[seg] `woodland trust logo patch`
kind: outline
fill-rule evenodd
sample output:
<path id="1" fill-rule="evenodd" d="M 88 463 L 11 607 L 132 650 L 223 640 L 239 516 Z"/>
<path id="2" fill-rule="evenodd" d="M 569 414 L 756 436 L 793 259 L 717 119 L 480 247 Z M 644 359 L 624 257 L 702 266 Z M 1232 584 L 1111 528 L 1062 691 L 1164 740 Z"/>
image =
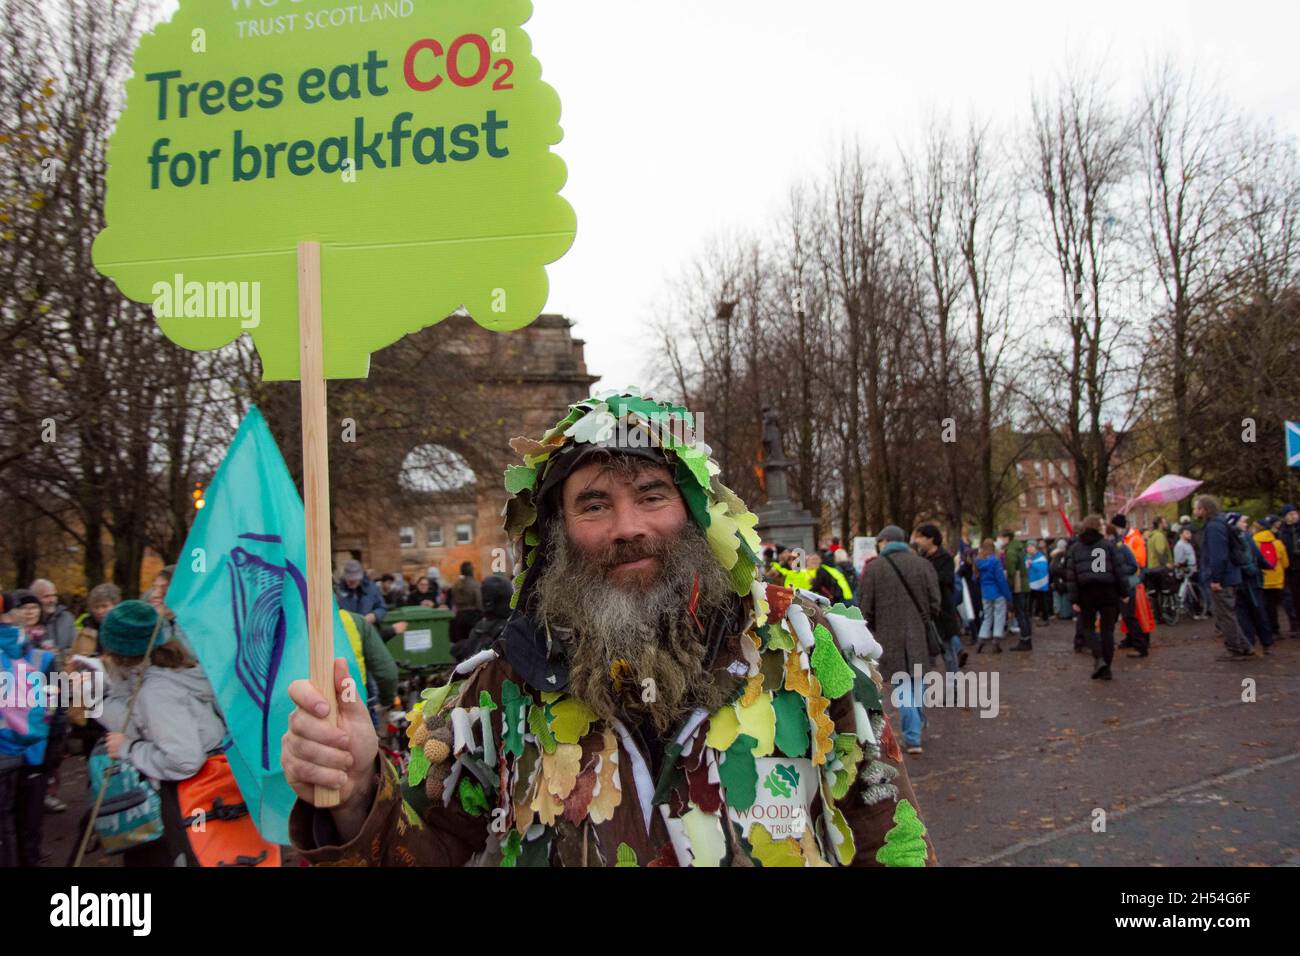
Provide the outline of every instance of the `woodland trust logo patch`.
<path id="1" fill-rule="evenodd" d="M 800 777 L 798 770 L 793 765 L 777 763 L 765 779 L 763 785 L 774 797 L 782 797 L 789 798 L 798 786 Z"/>

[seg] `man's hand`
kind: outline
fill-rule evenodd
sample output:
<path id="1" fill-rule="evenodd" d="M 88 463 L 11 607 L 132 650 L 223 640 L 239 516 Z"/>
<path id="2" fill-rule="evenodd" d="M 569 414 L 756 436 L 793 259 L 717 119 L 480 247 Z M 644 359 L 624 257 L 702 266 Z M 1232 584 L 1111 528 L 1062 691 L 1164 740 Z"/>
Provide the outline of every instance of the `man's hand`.
<path id="1" fill-rule="evenodd" d="M 1220 592 L 1222 589 L 1222 585 L 1217 582 L 1211 582 L 1210 587 L 1211 591 L 1216 592 Z"/>
<path id="2" fill-rule="evenodd" d="M 328 720 L 328 706 L 324 698 L 307 679 L 290 683 L 289 694 L 297 707 L 290 716 L 288 731 L 283 735 L 281 761 L 286 780 L 297 795 L 309 804 L 314 800 L 314 784 L 340 790 L 340 804 L 333 810 L 341 838 L 347 841 L 355 836 L 373 801 L 374 763 L 378 748 L 377 736 L 364 700 L 354 691 L 344 695 L 345 681 L 350 685 L 350 675 L 346 662 L 338 657 L 333 667 L 338 710 L 337 722 Z"/>
<path id="3" fill-rule="evenodd" d="M 436 607 L 435 603 L 431 600 L 426 599 L 421 601 L 421 606 L 429 608 L 433 608 Z"/>
<path id="4" fill-rule="evenodd" d="M 404 621 L 395 621 L 391 626 L 395 633 L 399 635 L 404 633 L 408 626 L 408 622 Z"/>
<path id="5" fill-rule="evenodd" d="M 125 734 L 120 732 L 110 732 L 105 736 L 106 748 L 109 756 L 113 759 L 117 759 L 121 756 L 125 740 Z"/>
<path id="6" fill-rule="evenodd" d="M 376 616 L 372 611 L 364 616 L 366 621 L 372 624 L 376 623 Z"/>
<path id="7" fill-rule="evenodd" d="M 1081 609 L 1080 605 L 1076 604 L 1071 604 L 1073 611 L 1077 614 L 1081 614 Z"/>

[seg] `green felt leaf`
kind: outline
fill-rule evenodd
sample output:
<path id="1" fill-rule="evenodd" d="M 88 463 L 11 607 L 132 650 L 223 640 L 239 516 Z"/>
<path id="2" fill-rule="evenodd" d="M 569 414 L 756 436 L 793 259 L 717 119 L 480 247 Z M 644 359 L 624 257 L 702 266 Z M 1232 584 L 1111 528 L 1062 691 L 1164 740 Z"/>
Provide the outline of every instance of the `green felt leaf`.
<path id="1" fill-rule="evenodd" d="M 502 682 L 502 711 L 503 731 L 502 735 L 503 753 L 521 757 L 524 751 L 524 743 L 522 727 L 522 709 L 528 698 L 522 694 L 520 687 L 511 680 L 507 679 Z"/>
<path id="2" fill-rule="evenodd" d="M 535 527 L 530 527 L 526 532 L 524 538 L 525 545 L 531 547 L 537 547 L 540 543 L 540 535 L 538 531 Z"/>
<path id="3" fill-rule="evenodd" d="M 635 851 L 627 843 L 623 842 L 617 847 L 616 867 L 638 867 L 639 865 Z"/>
<path id="4" fill-rule="evenodd" d="M 473 816 L 481 816 L 490 809 L 483 787 L 476 781 L 468 777 L 462 777 L 458 787 L 458 795 L 461 805 L 465 812 Z"/>
<path id="5" fill-rule="evenodd" d="M 410 752 L 408 767 L 408 782 L 413 787 L 417 787 L 424 781 L 430 768 L 430 762 L 421 748 L 413 747 Z"/>
<path id="6" fill-rule="evenodd" d="M 410 825 L 417 829 L 424 829 L 425 825 L 419 814 L 413 806 L 404 799 L 401 804 L 403 813 Z"/>
<path id="7" fill-rule="evenodd" d="M 700 527 L 706 530 L 710 527 L 709 501 L 706 492 L 695 483 L 694 477 L 690 469 L 684 461 L 679 460 L 675 467 L 675 482 L 681 493 L 693 518 Z"/>
<path id="8" fill-rule="evenodd" d="M 742 554 L 737 557 L 736 562 L 730 572 L 734 589 L 739 596 L 744 597 L 751 593 L 754 576 L 755 564 L 746 556 Z"/>
<path id="9" fill-rule="evenodd" d="M 534 705 L 529 709 L 528 720 L 529 729 L 536 738 L 544 751 L 548 754 L 554 753 L 557 743 L 549 727 L 546 711 L 542 706 Z"/>
<path id="10" fill-rule="evenodd" d="M 903 867 L 925 867 L 928 851 L 924 839 L 926 829 L 908 800 L 899 799 L 893 817 L 894 825 L 886 834 L 884 844 L 877 850 L 876 861 L 886 866 Z"/>
<path id="11" fill-rule="evenodd" d="M 523 843 L 519 860 L 519 867 L 550 867 L 550 850 L 554 832 L 552 828 L 547 827 L 541 836 Z"/>
<path id="12" fill-rule="evenodd" d="M 492 711 L 497 709 L 497 706 L 490 695 L 487 690 L 481 690 L 478 703 L 480 710 Z"/>
<path id="13" fill-rule="evenodd" d="M 707 466 L 707 456 L 698 449 L 687 446 L 679 446 L 674 451 L 679 461 L 684 464 L 701 489 L 706 489 L 710 487 L 710 477 Z"/>
<path id="14" fill-rule="evenodd" d="M 831 791 L 832 797 L 837 801 L 846 796 L 855 778 L 864 754 L 854 734 L 837 734 L 834 739 L 834 753 L 837 765 Z"/>
<path id="15" fill-rule="evenodd" d="M 825 626 L 819 624 L 814 627 L 815 645 L 811 658 L 811 665 L 822 687 L 822 694 L 829 699 L 836 699 L 850 692 L 854 688 L 855 672 L 844 660 L 835 643 L 833 636 Z"/>
<path id="16" fill-rule="evenodd" d="M 739 813 L 748 810 L 753 804 L 757 795 L 757 770 L 752 751 L 759 741 L 747 734 L 739 734 L 735 741 L 725 753 L 722 761 L 719 766 L 719 775 L 726 794 L 726 803 Z"/>
<path id="17" fill-rule="evenodd" d="M 879 711 L 883 709 L 880 693 L 873 680 L 855 667 L 853 667 L 853 690 L 855 699 L 869 710 Z"/>
<path id="18" fill-rule="evenodd" d="M 507 466 L 504 477 L 505 489 L 511 494 L 516 494 L 524 490 L 530 490 L 535 487 L 537 479 L 537 468 L 511 464 Z"/>
<path id="19" fill-rule="evenodd" d="M 565 436 L 573 439 L 574 443 L 587 443 L 594 444 L 611 440 L 618 422 L 605 404 L 599 403 L 565 431 Z"/>
<path id="20" fill-rule="evenodd" d="M 512 828 L 507 838 L 502 844 L 502 852 L 501 867 L 516 867 L 520 853 L 522 841 L 522 837 L 518 830 Z"/>
<path id="21" fill-rule="evenodd" d="M 610 409 L 615 415 L 620 417 L 630 412 L 639 414 L 648 420 L 663 421 L 670 415 L 680 418 L 690 427 L 694 428 L 694 418 L 688 410 L 682 407 L 658 402 L 636 395 L 617 394 L 611 396 L 606 400 Z"/>
<path id="22" fill-rule="evenodd" d="M 773 649 L 787 651 L 793 651 L 797 645 L 795 639 L 783 622 L 769 626 L 768 646 Z"/>
<path id="23" fill-rule="evenodd" d="M 841 616 L 858 621 L 863 621 L 864 619 L 860 608 L 855 605 L 834 604 L 824 609 L 826 613 Z"/>
<path id="24" fill-rule="evenodd" d="M 810 742 L 810 732 L 805 703 L 803 697 L 795 691 L 780 690 L 774 697 L 773 704 L 777 716 L 776 735 L 776 746 L 788 757 L 803 757 L 807 755 Z"/>
<path id="25" fill-rule="evenodd" d="M 424 714 L 437 714 L 442 708 L 447 698 L 461 687 L 463 680 L 451 681 L 446 684 L 436 688 L 428 688 L 421 692 L 421 697 L 425 704 L 424 709 Z"/>

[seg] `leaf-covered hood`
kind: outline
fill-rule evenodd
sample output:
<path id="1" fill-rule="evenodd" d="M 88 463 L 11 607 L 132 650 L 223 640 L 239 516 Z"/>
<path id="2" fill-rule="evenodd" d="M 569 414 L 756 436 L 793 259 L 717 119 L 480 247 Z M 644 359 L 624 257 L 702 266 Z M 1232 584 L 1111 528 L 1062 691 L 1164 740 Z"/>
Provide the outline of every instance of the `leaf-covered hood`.
<path id="1" fill-rule="evenodd" d="M 601 393 L 569 407 L 569 413 L 539 439 L 520 437 L 511 440 L 511 447 L 523 458 L 523 464 L 507 467 L 504 487 L 513 495 L 505 509 L 505 530 L 512 540 L 519 540 L 524 568 L 516 579 L 515 605 L 523 609 L 545 562 L 540 546 L 548 522 L 556 518 L 558 490 L 566 476 L 592 453 L 599 450 L 643 457 L 669 466 L 692 520 L 704 530 L 714 554 L 731 576 L 736 594 L 763 602 L 757 576 L 759 538 L 754 528 L 758 520 L 741 499 L 719 480 L 720 468 L 711 456 L 711 448 L 695 435 L 695 418 L 686 408 L 656 401 L 634 390 Z M 766 608 L 755 607 L 760 616 Z"/>

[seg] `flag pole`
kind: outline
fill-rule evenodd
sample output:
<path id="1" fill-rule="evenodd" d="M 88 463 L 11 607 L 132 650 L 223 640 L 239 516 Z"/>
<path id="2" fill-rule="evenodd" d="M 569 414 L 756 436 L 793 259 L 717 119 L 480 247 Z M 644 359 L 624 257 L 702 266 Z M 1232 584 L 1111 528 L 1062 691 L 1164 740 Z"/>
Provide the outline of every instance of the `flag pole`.
<path id="1" fill-rule="evenodd" d="M 326 385 L 324 377 L 321 320 L 320 243 L 312 241 L 297 244 L 300 351 L 301 410 L 304 500 L 306 532 L 306 571 L 310 682 L 325 699 L 330 709 L 328 719 L 333 722 L 337 715 L 333 670 L 332 572 L 328 472 Z M 316 784 L 313 803 L 322 809 L 339 805 L 340 791 Z"/>

